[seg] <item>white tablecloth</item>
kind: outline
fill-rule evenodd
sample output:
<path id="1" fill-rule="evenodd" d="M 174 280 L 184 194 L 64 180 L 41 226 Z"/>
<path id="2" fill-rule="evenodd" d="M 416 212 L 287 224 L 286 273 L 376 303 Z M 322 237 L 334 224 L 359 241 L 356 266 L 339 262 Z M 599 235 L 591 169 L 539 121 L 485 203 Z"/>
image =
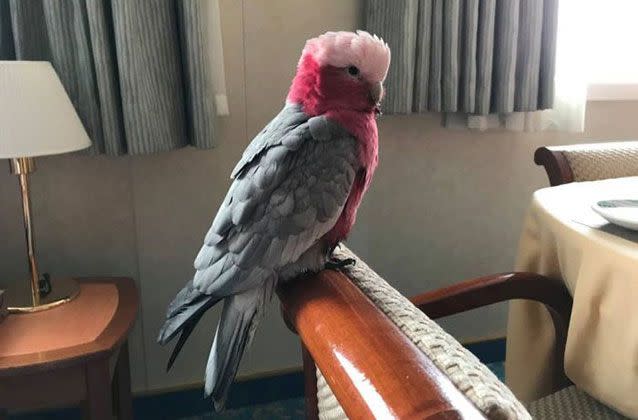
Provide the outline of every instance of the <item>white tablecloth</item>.
<path id="1" fill-rule="evenodd" d="M 619 198 L 638 198 L 638 176 L 601 181 L 574 183 L 540 190 L 535 193 L 522 232 L 516 269 L 562 278 L 572 294 L 574 301 L 565 354 L 565 372 L 572 381 L 586 392 L 625 415 L 638 418 L 638 234 L 609 225 L 591 210 L 591 204 L 602 199 Z M 554 333 L 550 316 L 541 304 L 525 301 L 513 301 L 510 306 L 508 333 L 506 369 L 507 382 L 519 399 L 527 402 L 548 394 L 554 391 L 560 374 L 553 365 Z"/>

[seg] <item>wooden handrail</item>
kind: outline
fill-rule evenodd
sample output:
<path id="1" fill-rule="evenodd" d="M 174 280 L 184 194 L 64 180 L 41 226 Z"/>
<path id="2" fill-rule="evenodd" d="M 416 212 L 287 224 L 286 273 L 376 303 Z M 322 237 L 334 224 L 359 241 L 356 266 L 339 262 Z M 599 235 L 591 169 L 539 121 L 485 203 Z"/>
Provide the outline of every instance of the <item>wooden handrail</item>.
<path id="1" fill-rule="evenodd" d="M 560 327 L 567 327 L 571 313 L 572 303 L 571 295 L 562 281 L 534 273 L 524 272 L 512 272 L 486 276 L 461 282 L 450 286 L 421 294 L 411 298 L 412 303 L 432 319 L 444 317 L 500 302 L 517 299 L 533 300 L 544 304 L 550 312 L 556 313 L 560 320 Z"/>
<path id="2" fill-rule="evenodd" d="M 349 418 L 451 419 L 484 418 L 482 414 L 420 350 L 342 273 L 326 270 L 316 275 L 304 277 L 284 284 L 278 291 L 283 311 L 288 323 L 300 336 L 304 346 L 320 370 Z"/>

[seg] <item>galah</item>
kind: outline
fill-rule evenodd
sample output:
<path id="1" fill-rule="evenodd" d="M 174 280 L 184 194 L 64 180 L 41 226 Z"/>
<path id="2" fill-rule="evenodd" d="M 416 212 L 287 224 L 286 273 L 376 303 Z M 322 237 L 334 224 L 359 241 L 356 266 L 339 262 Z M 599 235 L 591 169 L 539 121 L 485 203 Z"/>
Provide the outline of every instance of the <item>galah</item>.
<path id="1" fill-rule="evenodd" d="M 168 363 L 168 369 L 205 311 L 223 300 L 223 309 L 207 363 L 205 377 L 205 394 L 212 397 L 216 411 L 223 409 L 229 388 L 234 379 L 244 350 L 249 343 L 277 284 L 305 272 L 316 272 L 328 266 L 338 267 L 350 261 L 335 261 L 331 255 L 337 244 L 346 238 L 352 227 L 363 195 L 369 186 L 378 161 L 378 134 L 376 118 L 384 91 L 383 84 L 390 62 L 390 50 L 383 40 L 364 31 L 353 32 L 328 32 L 306 42 L 283 109 L 249 144 L 231 175 L 232 183 L 195 260 L 196 273 L 168 306 L 166 320 L 157 339 L 162 345 L 181 334 Z"/>

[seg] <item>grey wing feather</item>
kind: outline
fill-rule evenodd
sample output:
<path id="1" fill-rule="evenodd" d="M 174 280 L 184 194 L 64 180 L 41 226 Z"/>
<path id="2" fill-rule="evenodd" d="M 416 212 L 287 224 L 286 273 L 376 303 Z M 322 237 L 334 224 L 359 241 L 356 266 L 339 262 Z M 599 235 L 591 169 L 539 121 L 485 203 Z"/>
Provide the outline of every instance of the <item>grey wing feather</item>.
<path id="1" fill-rule="evenodd" d="M 308 120 L 308 116 L 305 114 L 300 106 L 292 104 L 287 104 L 283 109 L 255 138 L 248 146 L 244 152 L 241 158 L 231 173 L 231 178 L 235 179 L 239 173 L 259 155 L 269 148 L 275 145 L 284 143 L 289 148 L 297 142 L 299 137 L 298 127 Z"/>
<path id="2" fill-rule="evenodd" d="M 269 140 L 270 147 L 261 148 L 260 156 L 252 155 L 254 160 L 247 160 L 240 169 L 206 237 L 205 243 L 195 261 L 196 274 L 192 285 L 202 293 L 224 296 L 254 287 L 278 269 L 295 260 L 334 226 L 348 197 L 358 167 L 355 139 L 337 124 L 323 117 L 313 117 L 293 129 L 285 129 L 277 142 Z M 290 149 L 283 140 L 292 133 L 300 139 Z"/>

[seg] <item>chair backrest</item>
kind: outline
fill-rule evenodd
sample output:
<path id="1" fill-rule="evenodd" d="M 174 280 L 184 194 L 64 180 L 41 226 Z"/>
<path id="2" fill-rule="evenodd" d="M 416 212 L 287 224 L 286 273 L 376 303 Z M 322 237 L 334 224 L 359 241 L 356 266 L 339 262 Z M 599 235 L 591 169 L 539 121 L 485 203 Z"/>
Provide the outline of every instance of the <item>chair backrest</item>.
<path id="1" fill-rule="evenodd" d="M 545 167 L 551 186 L 559 185 L 572 182 L 590 181 L 631 176 L 638 176 L 638 141 L 624 141 L 618 142 L 583 144 L 564 146 L 542 147 L 536 150 L 534 157 L 535 164 Z"/>

